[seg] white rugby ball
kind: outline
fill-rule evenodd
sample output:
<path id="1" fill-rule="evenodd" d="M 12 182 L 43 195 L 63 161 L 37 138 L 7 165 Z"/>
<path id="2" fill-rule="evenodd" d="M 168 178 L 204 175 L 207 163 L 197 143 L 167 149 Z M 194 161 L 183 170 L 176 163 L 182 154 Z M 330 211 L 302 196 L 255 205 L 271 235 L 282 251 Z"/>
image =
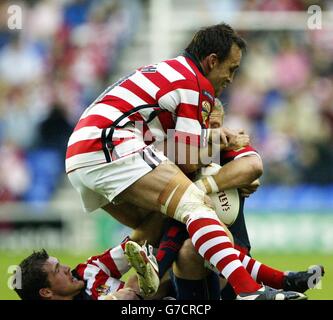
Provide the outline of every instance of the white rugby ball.
<path id="1" fill-rule="evenodd" d="M 219 218 L 225 225 L 230 226 L 234 223 L 237 218 L 239 211 L 240 204 L 238 190 L 236 189 L 229 189 L 227 190 L 221 191 L 217 193 L 208 194 L 211 200 L 216 213 Z"/>
<path id="2" fill-rule="evenodd" d="M 229 189 L 221 191 L 214 193 L 208 194 L 211 200 L 216 213 L 219 218 L 225 225 L 230 226 L 234 223 L 237 218 L 239 212 L 240 204 L 240 199 L 238 189 L 234 188 L 235 189 Z M 198 179 L 209 175 L 213 175 L 217 173 L 221 167 L 217 164 L 213 164 L 201 169 L 201 171 L 197 178 Z"/>

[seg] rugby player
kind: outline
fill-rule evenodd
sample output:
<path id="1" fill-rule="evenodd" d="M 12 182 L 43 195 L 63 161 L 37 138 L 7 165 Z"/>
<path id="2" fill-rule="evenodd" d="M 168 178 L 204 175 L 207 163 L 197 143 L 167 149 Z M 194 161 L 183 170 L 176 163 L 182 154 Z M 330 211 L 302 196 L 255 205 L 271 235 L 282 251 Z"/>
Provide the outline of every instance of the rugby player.
<path id="1" fill-rule="evenodd" d="M 49 256 L 45 249 L 33 253 L 22 261 L 19 266 L 19 272 L 16 272 L 16 282 L 14 287 L 16 292 L 22 300 L 137 300 L 154 295 L 157 291 L 159 286 L 158 269 L 155 258 L 152 253 L 151 246 L 140 246 L 134 242 L 126 238 L 121 244 L 113 248 L 106 250 L 103 254 L 91 257 L 86 262 L 78 264 L 75 269 L 71 271 L 70 267 L 61 263 L 56 257 Z M 132 268 L 136 271 L 136 275 L 131 275 L 125 283 L 119 279 Z"/>
<path id="2" fill-rule="evenodd" d="M 101 207 L 126 226 L 135 227 L 142 221 L 138 209 L 130 213 L 116 211 L 115 206 L 122 201 L 138 208 L 160 212 L 185 224 L 191 240 L 195 248 L 204 259 L 209 261 L 231 284 L 239 299 L 274 299 L 284 293 L 272 291 L 253 280 L 239 259 L 230 239 L 230 234 L 224 224 L 220 222 L 214 210 L 206 202 L 206 195 L 183 172 L 190 173 L 207 163 L 207 150 L 214 150 L 215 140 L 211 130 L 207 130 L 210 113 L 214 105 L 214 100 L 232 80 L 241 61 L 243 51 L 246 47 L 244 40 L 227 24 L 221 23 L 201 30 L 196 33 L 183 54 L 173 59 L 140 68 L 108 88 L 84 111 L 69 140 L 66 157 L 66 171 L 73 186 L 80 194 L 85 209 L 89 213 Z M 175 158 L 176 165 L 154 147 L 154 142 L 167 140 L 178 143 Z M 231 145 L 237 135 L 225 128 L 217 128 L 219 138 L 217 151 Z M 285 298 L 298 299 L 304 296 L 295 293 L 285 295 Z M 184 160 L 183 164 L 179 160 L 180 156 Z M 171 137 L 169 129 L 173 129 Z"/>
<path id="3" fill-rule="evenodd" d="M 240 195 L 240 206 L 237 218 L 233 224 L 228 227 L 234 239 L 234 246 L 239 252 L 239 256 L 244 265 L 255 279 L 266 284 L 278 289 L 293 290 L 303 292 L 316 284 L 308 280 L 312 277 L 315 270 L 296 272 L 283 272 L 262 264 L 249 256 L 251 248 L 244 217 L 244 199 L 257 190 L 260 184 L 259 179 L 263 172 L 262 159 L 255 149 L 249 146 L 236 150 L 222 151 L 219 158 L 214 159 L 215 163 L 222 165 L 210 179 L 201 179 L 195 182 L 205 193 L 233 188 L 238 188 Z M 191 243 L 187 238 L 186 229 L 180 224 L 168 220 L 164 226 L 165 230 L 156 256 L 160 267 L 160 277 L 162 277 L 175 260 L 173 280 L 177 299 L 220 299 L 219 279 L 204 267 L 202 259 L 195 251 Z M 224 111 L 221 102 L 216 98 L 216 102 L 221 106 L 219 114 L 214 113 L 210 120 L 210 127 L 223 125 Z M 228 284 L 222 292 L 222 299 L 232 299 L 236 296 Z M 156 234 L 156 220 L 151 224 L 147 220 L 145 226 L 146 236 L 149 232 Z M 315 280 L 319 281 L 324 274 L 323 266 L 314 266 L 319 273 Z M 224 279 L 220 277 L 221 287 L 226 285 Z M 139 237 L 145 235 L 141 233 Z"/>
<path id="4" fill-rule="evenodd" d="M 239 257 L 243 264 L 255 280 L 277 289 L 291 290 L 302 292 L 314 287 L 324 274 L 324 269 L 321 265 L 314 266 L 307 271 L 293 272 L 285 272 L 272 268 L 257 261 L 250 256 L 251 247 L 245 222 L 244 211 L 244 206 L 245 198 L 249 196 L 256 191 L 260 184 L 259 179 L 263 172 L 263 167 L 261 158 L 257 151 L 249 145 L 243 148 L 221 152 L 220 157 L 215 159 L 214 162 L 222 166 L 210 179 L 204 178 L 195 182 L 205 193 L 216 192 L 227 189 L 238 188 L 240 195 L 240 206 L 237 218 L 233 224 L 228 228 L 232 234 L 234 241 L 234 246 L 238 253 Z M 219 299 L 219 294 L 215 294 L 218 288 L 214 282 L 216 279 L 204 266 L 203 260 L 195 251 L 190 241 L 188 239 L 181 248 L 173 270 L 174 272 L 173 281 L 175 285 L 177 294 L 177 298 L 187 299 L 191 297 L 200 298 L 206 297 Z M 224 119 L 224 111 L 222 105 L 217 98 L 215 102 L 221 105 L 220 114 L 215 116 L 210 119 L 210 126 L 221 126 Z M 222 299 L 226 300 L 233 299 L 236 297 L 231 287 L 228 285 L 221 293 Z M 224 289 L 225 282 L 221 280 L 221 285 Z M 317 273 L 315 279 L 313 276 L 316 271 Z M 191 264 L 187 263 L 191 260 Z M 312 279 L 316 281 L 309 281 Z"/>

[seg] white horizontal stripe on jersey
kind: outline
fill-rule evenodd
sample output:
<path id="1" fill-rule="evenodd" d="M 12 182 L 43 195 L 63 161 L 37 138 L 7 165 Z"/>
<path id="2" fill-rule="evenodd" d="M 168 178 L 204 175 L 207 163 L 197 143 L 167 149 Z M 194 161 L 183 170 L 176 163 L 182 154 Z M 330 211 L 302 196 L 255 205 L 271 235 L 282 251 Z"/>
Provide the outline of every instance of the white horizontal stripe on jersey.
<path id="1" fill-rule="evenodd" d="M 176 60 L 182 64 L 184 66 L 192 73 L 195 75 L 196 75 L 192 68 L 191 67 L 186 60 L 187 59 L 183 56 L 179 56 L 176 58 L 174 59 Z"/>
<path id="2" fill-rule="evenodd" d="M 155 99 L 156 98 L 156 94 L 159 90 L 160 88 L 158 87 L 151 81 L 140 72 L 138 71 L 137 71 L 128 79 L 130 80 L 145 91 L 146 92 L 153 98 Z"/>
<path id="3" fill-rule="evenodd" d="M 218 252 L 211 256 L 212 257 L 208 260 L 215 266 L 216 266 L 218 262 L 225 258 L 226 257 L 230 255 L 235 254 L 235 249 L 233 248 L 225 248 L 227 249 L 219 250 Z"/>
<path id="4" fill-rule="evenodd" d="M 237 268 L 242 267 L 242 265 L 239 260 L 235 260 L 231 262 L 221 271 L 222 275 L 227 279 Z"/>
<path id="5" fill-rule="evenodd" d="M 162 62 L 157 65 L 157 71 L 163 76 L 170 82 L 174 82 L 180 80 L 184 80 L 185 78 L 185 77 L 169 65 L 165 62 Z"/>
<path id="6" fill-rule="evenodd" d="M 190 133 L 196 135 L 201 135 L 202 128 L 198 120 L 194 120 L 189 118 L 182 117 L 178 117 L 177 120 L 175 130 L 180 131 L 187 133 Z"/>
<path id="7" fill-rule="evenodd" d="M 83 278 L 86 282 L 87 280 L 86 290 L 85 290 L 88 295 L 91 295 L 91 290 L 94 284 L 96 276 L 100 271 L 100 269 L 96 266 L 89 264 L 88 264 L 84 271 Z"/>
<path id="8" fill-rule="evenodd" d="M 105 283 L 105 286 L 109 287 L 107 295 L 102 295 L 98 296 L 98 300 L 105 300 L 108 294 L 109 295 L 115 293 L 119 287 L 121 283 L 121 281 L 117 279 L 113 278 L 109 277 Z"/>
<path id="9" fill-rule="evenodd" d="M 109 95 L 115 96 L 125 101 L 135 107 L 143 105 L 147 105 L 147 103 L 135 94 L 129 90 L 125 88 L 120 86 L 117 86 L 112 89 L 112 90 L 108 92 L 108 96 Z"/>
<path id="10" fill-rule="evenodd" d="M 86 140 L 95 139 L 101 138 L 101 135 L 102 129 L 99 128 L 95 126 L 86 126 L 88 127 L 83 127 L 73 132 L 70 138 L 68 143 L 68 147 L 74 144 L 75 143 Z M 107 134 L 111 130 L 107 128 L 106 132 Z M 134 135 L 130 132 L 128 132 L 129 135 Z"/>
<path id="11" fill-rule="evenodd" d="M 230 242 L 230 239 L 226 236 L 217 236 L 219 237 L 215 237 L 205 242 L 200 246 L 199 250 L 198 250 L 200 255 L 204 255 L 208 249 L 209 250 L 212 247 L 220 243 L 223 243 Z"/>
<path id="12" fill-rule="evenodd" d="M 121 246 L 120 245 L 110 250 L 109 253 L 117 268 L 121 275 L 122 275 L 128 271 L 131 267 L 127 259 L 124 254 L 124 252 Z"/>
<path id="13" fill-rule="evenodd" d="M 255 280 L 257 279 L 258 272 L 261 265 L 261 263 L 260 263 L 257 261 L 256 261 L 253 266 L 251 273 L 251 277 Z"/>
<path id="14" fill-rule="evenodd" d="M 96 115 L 104 117 L 114 122 L 116 120 L 121 116 L 124 114 L 116 108 L 112 106 L 106 104 L 100 103 L 97 104 L 89 108 L 89 110 L 86 110 L 79 120 L 81 120 L 87 117 L 92 115 Z M 130 121 L 127 117 L 118 124 L 122 125 Z"/>
<path id="15" fill-rule="evenodd" d="M 161 107 L 162 108 L 171 112 L 175 112 L 176 109 L 180 103 L 189 104 L 193 105 L 198 106 L 199 94 L 198 92 L 193 90 L 187 89 L 176 89 L 174 90 L 169 92 L 162 96 L 158 101 L 158 102 Z"/>

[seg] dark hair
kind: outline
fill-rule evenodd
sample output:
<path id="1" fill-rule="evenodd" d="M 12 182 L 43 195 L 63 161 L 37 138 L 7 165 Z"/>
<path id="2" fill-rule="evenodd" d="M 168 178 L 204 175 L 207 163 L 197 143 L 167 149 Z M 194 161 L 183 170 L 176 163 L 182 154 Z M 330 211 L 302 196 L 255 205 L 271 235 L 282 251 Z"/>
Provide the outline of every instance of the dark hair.
<path id="1" fill-rule="evenodd" d="M 214 53 L 217 55 L 220 62 L 224 61 L 228 56 L 230 52 L 232 44 L 235 43 L 242 51 L 246 51 L 246 43 L 228 24 L 223 23 L 211 26 L 210 26 L 197 31 L 190 43 L 185 50 L 190 54 L 193 55 L 200 61 L 212 53 Z"/>
<path id="2" fill-rule="evenodd" d="M 45 263 L 49 256 L 45 249 L 41 250 L 33 253 L 22 261 L 19 266 L 21 270 L 21 289 L 15 288 L 16 292 L 22 300 L 40 300 L 42 299 L 39 293 L 40 288 L 50 287 L 50 284 L 48 280 L 48 274 L 42 269 Z"/>

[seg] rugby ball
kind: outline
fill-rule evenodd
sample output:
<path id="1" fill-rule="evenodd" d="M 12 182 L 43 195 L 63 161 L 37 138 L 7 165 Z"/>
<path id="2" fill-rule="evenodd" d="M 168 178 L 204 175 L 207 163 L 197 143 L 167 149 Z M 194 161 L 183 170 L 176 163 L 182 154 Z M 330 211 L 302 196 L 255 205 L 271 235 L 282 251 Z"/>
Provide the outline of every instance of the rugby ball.
<path id="1" fill-rule="evenodd" d="M 208 195 L 210 198 L 213 206 L 218 217 L 225 225 L 230 226 L 234 223 L 237 218 L 239 212 L 240 204 L 240 199 L 238 189 L 234 188 L 235 189 L 229 189 L 209 194 Z M 221 167 L 220 165 L 213 163 L 206 167 L 202 168 L 199 174 L 195 179 L 199 179 L 206 176 L 213 175 L 217 174 Z"/>

